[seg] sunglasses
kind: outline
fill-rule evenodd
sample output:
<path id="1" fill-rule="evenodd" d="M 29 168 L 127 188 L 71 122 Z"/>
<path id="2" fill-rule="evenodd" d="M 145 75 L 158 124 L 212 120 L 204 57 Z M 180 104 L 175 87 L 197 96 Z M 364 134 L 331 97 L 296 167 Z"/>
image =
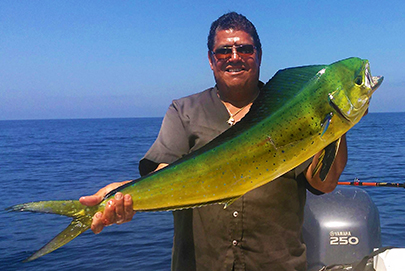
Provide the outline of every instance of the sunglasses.
<path id="1" fill-rule="evenodd" d="M 226 59 L 231 58 L 231 57 L 233 53 L 233 49 L 234 47 L 236 51 L 240 57 L 247 57 L 253 54 L 256 48 L 254 45 L 246 44 L 243 44 L 239 45 L 227 46 L 219 48 L 214 51 L 211 51 L 215 56 L 218 60 Z"/>

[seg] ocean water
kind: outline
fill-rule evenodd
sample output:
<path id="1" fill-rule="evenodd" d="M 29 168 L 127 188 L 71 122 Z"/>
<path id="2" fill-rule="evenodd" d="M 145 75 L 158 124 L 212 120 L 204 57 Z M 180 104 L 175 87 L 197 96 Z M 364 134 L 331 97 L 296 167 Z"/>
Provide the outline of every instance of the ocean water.
<path id="1" fill-rule="evenodd" d="M 138 213 L 131 222 L 118 226 L 107 227 L 101 234 L 95 235 L 89 230 L 60 249 L 32 262 L 26 263 L 20 262 L 50 240 L 70 223 L 70 219 L 56 215 L 12 212 L 3 211 L 6 207 L 23 202 L 46 200 L 78 199 L 80 196 L 92 194 L 102 187 L 112 182 L 138 178 L 138 162 L 156 138 L 162 118 L 135 118 L 128 119 L 39 120 L 15 121 L 0 121 L 0 182 L 2 189 L 0 208 L 0 266 L 1 270 L 113 270 L 170 270 L 170 263 L 172 240 L 172 216 L 170 212 Z M 405 113 L 370 113 L 348 133 L 349 162 L 340 180 L 349 181 L 358 178 L 363 181 L 380 182 L 404 182 L 405 150 Z M 405 188 L 377 188 L 364 188 L 372 198 L 379 209 L 382 229 L 382 242 L 384 246 L 405 247 Z"/>

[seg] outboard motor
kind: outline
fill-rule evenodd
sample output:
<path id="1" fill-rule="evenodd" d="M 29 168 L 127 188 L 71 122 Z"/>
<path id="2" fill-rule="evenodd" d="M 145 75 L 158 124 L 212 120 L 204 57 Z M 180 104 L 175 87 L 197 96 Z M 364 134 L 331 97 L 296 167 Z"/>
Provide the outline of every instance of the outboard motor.
<path id="1" fill-rule="evenodd" d="M 309 192 L 307 194 L 307 200 L 305 208 L 305 215 L 303 229 L 303 237 L 307 247 L 308 271 L 318 270 L 325 266 L 337 264 L 348 264 L 360 261 L 364 256 L 368 255 L 376 248 L 381 247 L 380 223 L 378 210 L 368 194 L 364 190 L 354 187 L 342 187 L 338 186 L 332 193 L 316 196 Z"/>

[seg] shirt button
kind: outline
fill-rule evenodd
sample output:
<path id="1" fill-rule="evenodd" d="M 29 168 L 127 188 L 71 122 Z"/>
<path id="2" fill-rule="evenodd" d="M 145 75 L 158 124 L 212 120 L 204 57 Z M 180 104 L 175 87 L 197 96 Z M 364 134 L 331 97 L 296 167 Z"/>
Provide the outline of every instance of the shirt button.
<path id="1" fill-rule="evenodd" d="M 237 240 L 233 240 L 232 242 L 233 246 L 237 246 L 238 242 Z"/>
<path id="2" fill-rule="evenodd" d="M 236 211 L 233 212 L 233 217 L 237 218 L 236 217 L 238 216 L 238 212 Z"/>

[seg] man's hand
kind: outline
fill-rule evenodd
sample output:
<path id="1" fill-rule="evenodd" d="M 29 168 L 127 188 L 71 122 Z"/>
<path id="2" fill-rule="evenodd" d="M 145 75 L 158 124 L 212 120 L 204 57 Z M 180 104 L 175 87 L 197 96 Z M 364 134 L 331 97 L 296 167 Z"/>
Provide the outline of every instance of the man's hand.
<path id="1" fill-rule="evenodd" d="M 104 212 L 98 212 L 94 215 L 93 220 L 91 226 L 92 231 L 96 234 L 100 233 L 105 226 L 109 226 L 113 224 L 120 224 L 131 221 L 135 211 L 133 211 L 133 202 L 131 196 L 128 194 L 124 195 L 120 192 L 117 192 L 114 197 L 114 198 L 108 201 L 106 206 Z M 98 192 L 93 195 L 89 196 L 84 196 L 79 199 L 80 203 L 87 206 L 93 206 L 99 204 L 103 199 L 106 194 L 129 181 L 118 183 L 113 183 L 101 188 Z"/>

